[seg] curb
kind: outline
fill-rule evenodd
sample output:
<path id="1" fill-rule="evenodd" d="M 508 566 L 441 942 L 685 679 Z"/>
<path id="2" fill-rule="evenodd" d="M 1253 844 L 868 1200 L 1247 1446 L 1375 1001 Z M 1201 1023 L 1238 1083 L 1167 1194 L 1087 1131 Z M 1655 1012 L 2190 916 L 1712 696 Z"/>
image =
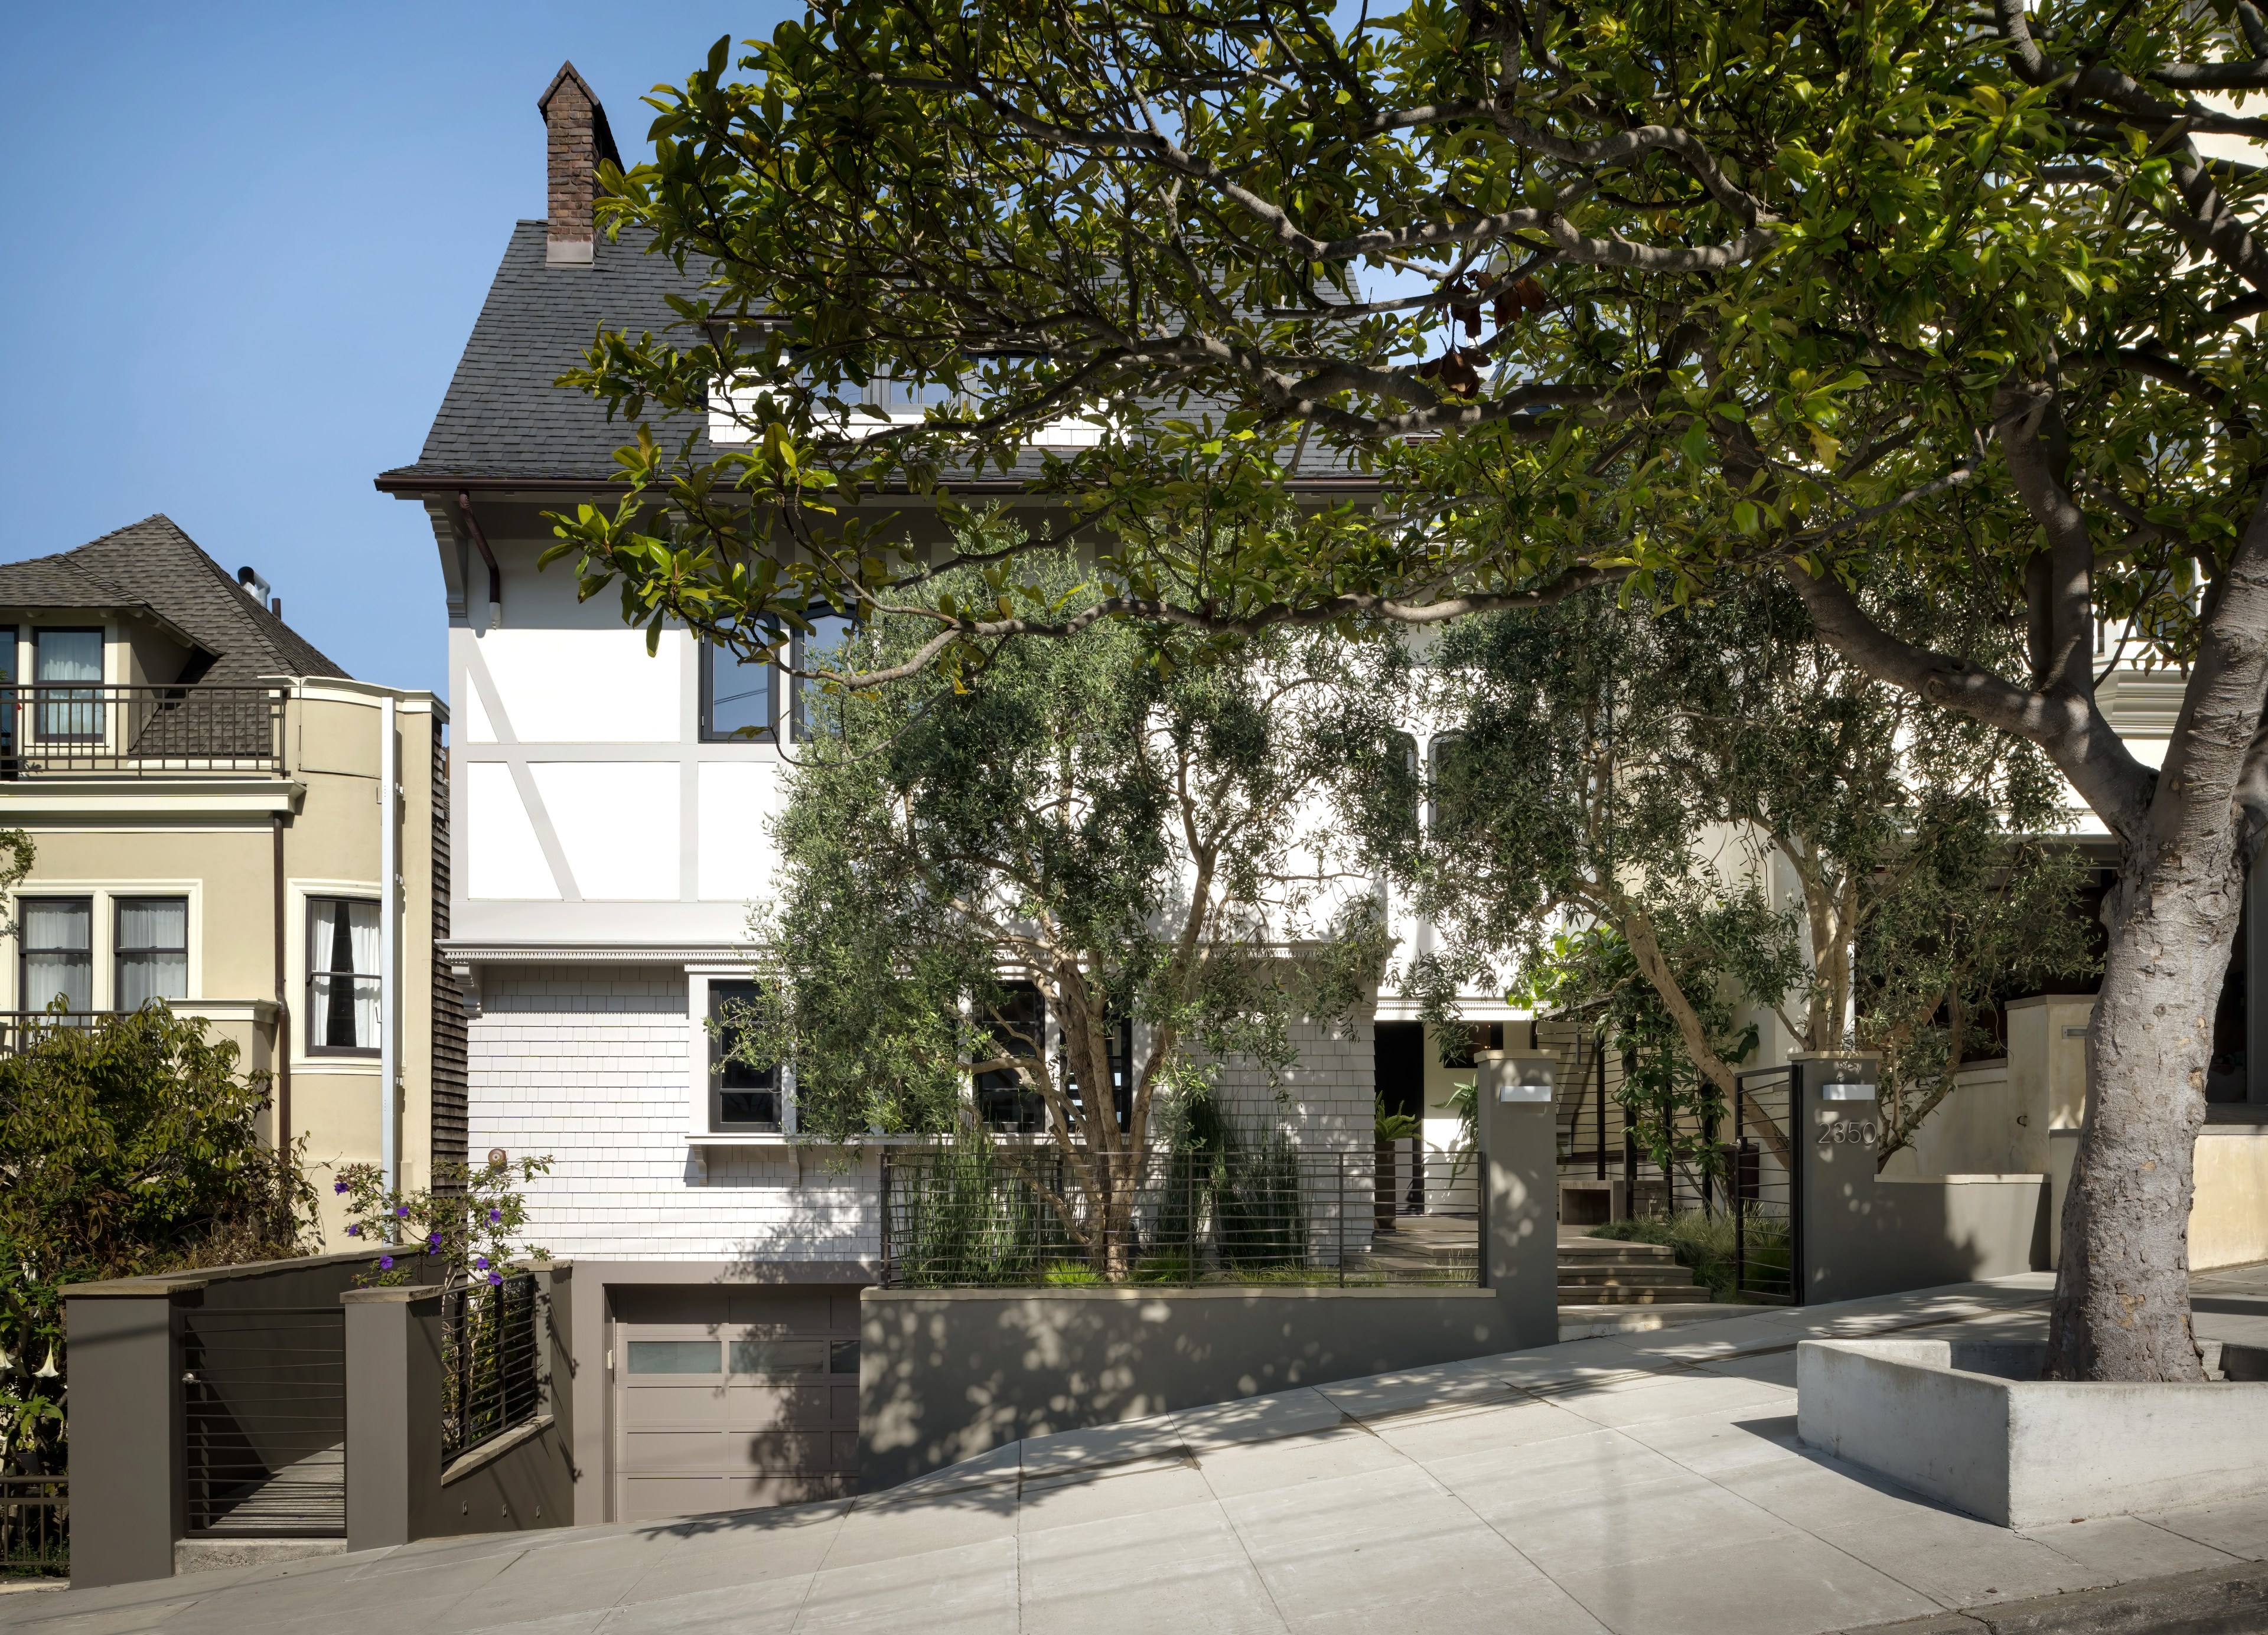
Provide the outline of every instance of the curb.
<path id="1" fill-rule="evenodd" d="M 2088 1590 L 2051 1595 L 1844 1631 L 1841 1635 L 2251 1635 L 2268 1628 L 2268 1563 L 2251 1562 Z"/>

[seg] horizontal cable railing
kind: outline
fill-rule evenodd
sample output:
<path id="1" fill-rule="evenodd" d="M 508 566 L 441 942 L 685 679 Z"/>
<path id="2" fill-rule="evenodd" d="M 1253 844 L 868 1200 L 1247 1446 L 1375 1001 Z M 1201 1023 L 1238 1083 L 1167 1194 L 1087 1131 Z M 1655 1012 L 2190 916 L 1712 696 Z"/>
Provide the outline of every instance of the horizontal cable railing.
<path id="1" fill-rule="evenodd" d="M 882 1173 L 883 1284 L 904 1287 L 1136 1284 L 1476 1285 L 1482 1180 L 1476 1158 L 1400 1141 L 1319 1151 L 1283 1140 L 1217 1150 L 1155 1152 L 1141 1159 L 1022 1143 L 885 1150 Z"/>
<path id="2" fill-rule="evenodd" d="M 68 1576 L 70 1559 L 70 1515 L 68 1478 L 59 1475 L 0 1475 L 0 1576 Z"/>
<path id="3" fill-rule="evenodd" d="M 446 1338 L 443 1440 L 445 1461 L 453 1459 L 535 1418 L 541 1404 L 537 1349 L 541 1332 L 536 1281 L 531 1273 L 507 1275 L 499 1285 L 478 1284 L 445 1297 Z"/>
<path id="4" fill-rule="evenodd" d="M 32 685 L 0 689 L 0 780 L 111 772 L 157 776 L 169 774 L 281 772 L 284 766 L 284 692 L 271 687 Z"/>
<path id="5" fill-rule="evenodd" d="M 307 1308 L 189 1309 L 180 1314 L 186 1523 L 189 1536 L 337 1536 L 345 1534 L 345 1358 L 342 1310 L 333 1306 Z"/>

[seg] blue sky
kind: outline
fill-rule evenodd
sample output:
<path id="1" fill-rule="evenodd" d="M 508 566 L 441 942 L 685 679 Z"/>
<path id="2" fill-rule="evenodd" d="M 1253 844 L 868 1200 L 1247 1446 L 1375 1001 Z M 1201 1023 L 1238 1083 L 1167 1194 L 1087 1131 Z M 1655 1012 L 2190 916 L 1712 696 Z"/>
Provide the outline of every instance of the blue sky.
<path id="1" fill-rule="evenodd" d="M 431 535 L 416 508 L 375 494 L 372 476 L 415 458 L 514 220 L 543 214 L 543 142 L 534 102 L 563 59 L 571 59 L 600 95 L 627 158 L 644 139 L 646 90 L 699 63 L 717 36 L 765 34 L 788 5 L 470 3 L 444 5 L 155 4 L 10 7 L 0 63 L 0 143 L 18 187 L 0 275 L 0 439 L 13 475 L 0 561 L 63 550 L 155 511 L 167 512 L 227 568 L 254 564 L 272 582 L 290 622 L 355 676 L 403 686 L 444 687 L 445 613 Z"/>

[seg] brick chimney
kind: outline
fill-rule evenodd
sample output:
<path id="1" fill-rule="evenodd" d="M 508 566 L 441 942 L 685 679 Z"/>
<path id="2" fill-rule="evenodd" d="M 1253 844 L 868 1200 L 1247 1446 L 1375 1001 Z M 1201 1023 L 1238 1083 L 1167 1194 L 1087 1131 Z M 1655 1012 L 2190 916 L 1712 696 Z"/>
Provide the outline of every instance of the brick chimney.
<path id="1" fill-rule="evenodd" d="M 594 252 L 593 205 L 596 193 L 595 172 L 600 160 L 621 163 L 601 104 L 571 62 L 563 66 L 538 102 L 548 132 L 548 200 L 547 264 L 591 266 Z"/>

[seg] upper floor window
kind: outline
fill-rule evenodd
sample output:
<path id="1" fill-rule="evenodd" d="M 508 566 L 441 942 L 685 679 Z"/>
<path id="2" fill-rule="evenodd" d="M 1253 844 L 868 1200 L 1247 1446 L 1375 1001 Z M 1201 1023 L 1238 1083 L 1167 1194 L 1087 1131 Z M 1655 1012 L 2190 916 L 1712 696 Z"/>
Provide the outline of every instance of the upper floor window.
<path id="1" fill-rule="evenodd" d="M 792 639 L 791 664 L 797 671 L 843 670 L 851 661 L 850 639 L 856 628 L 855 621 L 843 614 L 821 611 L 806 616 L 813 627 L 809 634 L 799 632 Z M 813 736 L 819 707 L 824 693 L 824 683 L 798 674 L 792 686 L 793 735 L 797 741 L 808 741 Z"/>
<path id="2" fill-rule="evenodd" d="M 712 1130 L 777 1130 L 781 1126 L 778 1067 L 755 1067 L 733 1056 L 743 1037 L 742 1029 L 726 1019 L 735 1014 L 728 1007 L 753 1005 L 758 991 L 754 981 L 711 981 L 708 986 L 711 1029 L 711 1122 Z"/>
<path id="3" fill-rule="evenodd" d="M 744 659 L 730 649 L 705 643 L 702 646 L 701 737 L 705 741 L 763 741 L 773 737 L 777 721 L 774 694 L 776 668 L 768 658 Z"/>
<path id="4" fill-rule="evenodd" d="M 19 1006 L 24 1011 L 41 1011 L 60 997 L 70 1012 L 92 1011 L 92 899 L 88 898 L 26 898 L 20 901 L 20 956 Z"/>
<path id="5" fill-rule="evenodd" d="M 315 1051 L 377 1052 L 379 1041 L 379 905 L 375 901 L 312 897 L 309 901 L 307 1043 Z"/>
<path id="6" fill-rule="evenodd" d="M 35 729 L 37 737 L 49 742 L 99 740 L 104 733 L 103 708 L 98 689 L 103 678 L 103 633 L 100 629 L 40 628 L 34 639 Z"/>
<path id="7" fill-rule="evenodd" d="M 182 897 L 122 897 L 115 899 L 114 1009 L 133 1012 L 152 999 L 176 1000 L 188 996 L 188 901 Z"/>

